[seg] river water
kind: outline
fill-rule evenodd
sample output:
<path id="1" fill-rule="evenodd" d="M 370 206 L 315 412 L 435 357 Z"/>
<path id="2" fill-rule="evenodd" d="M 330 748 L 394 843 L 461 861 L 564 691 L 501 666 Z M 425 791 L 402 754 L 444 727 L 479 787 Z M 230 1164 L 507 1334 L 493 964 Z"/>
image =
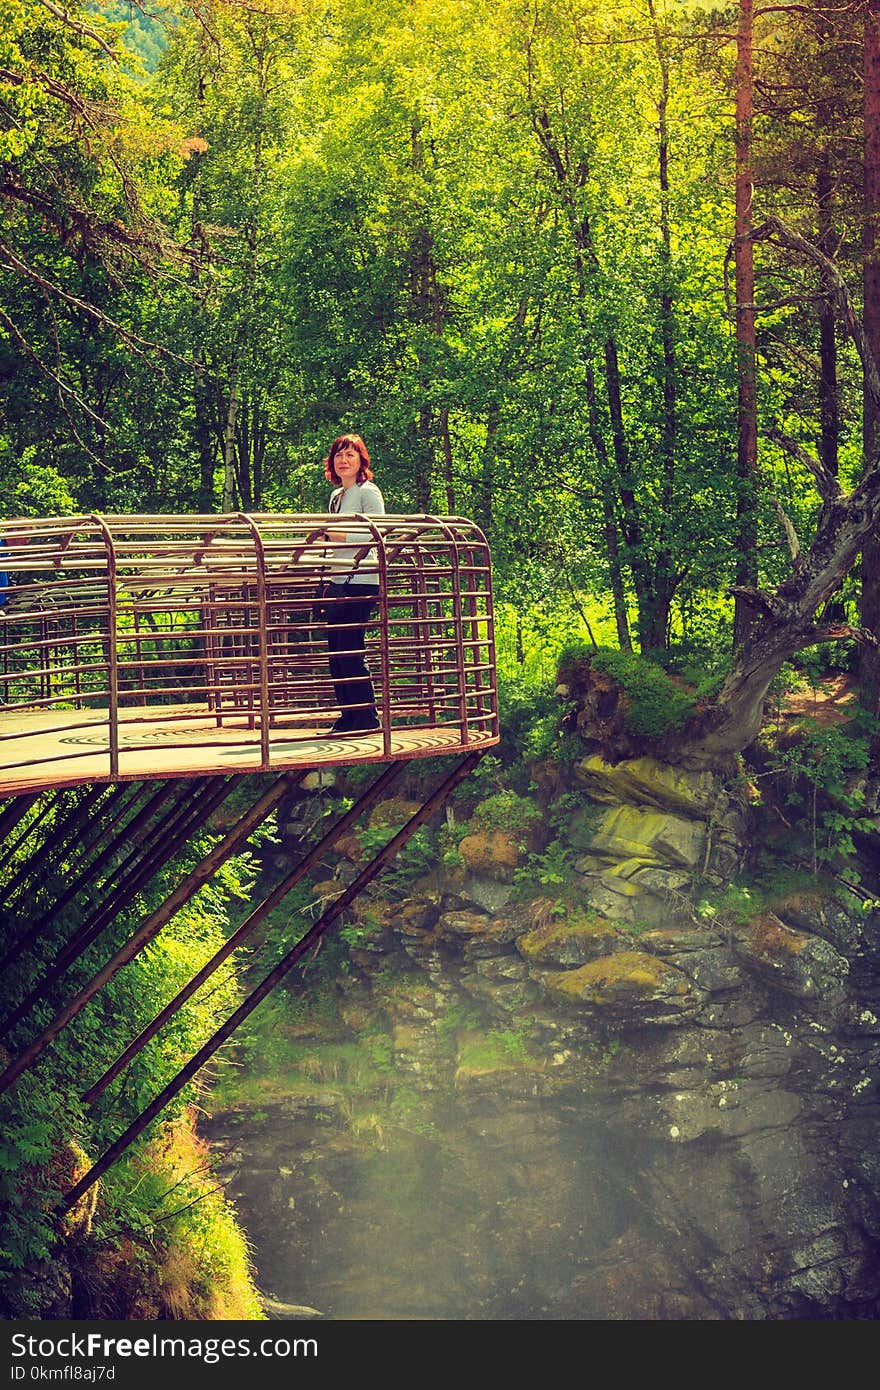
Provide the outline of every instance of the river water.
<path id="1" fill-rule="evenodd" d="M 622 1179 L 622 1168 L 633 1168 L 633 1154 L 615 1150 L 603 1129 L 537 1098 L 486 1095 L 434 1102 L 428 1133 L 398 1123 L 354 1135 L 334 1095 L 278 1103 L 263 1110 L 219 1113 L 208 1125 L 208 1137 L 221 1149 L 227 1186 L 253 1248 L 259 1289 L 277 1302 L 313 1307 L 324 1317 L 348 1319 L 561 1319 L 609 1316 L 609 1283 L 596 1272 L 625 1268 L 634 1240 L 634 1225 L 652 1225 L 632 1202 L 632 1181 Z"/>

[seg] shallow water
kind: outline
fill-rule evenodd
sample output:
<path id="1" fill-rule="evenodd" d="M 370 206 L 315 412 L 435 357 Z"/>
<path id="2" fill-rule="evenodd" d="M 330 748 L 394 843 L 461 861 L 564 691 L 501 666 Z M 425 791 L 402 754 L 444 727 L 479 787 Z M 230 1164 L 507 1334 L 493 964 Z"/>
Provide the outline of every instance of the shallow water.
<path id="1" fill-rule="evenodd" d="M 512 1102 L 491 1098 L 436 1107 L 434 1132 L 423 1134 L 395 1126 L 355 1138 L 332 1103 L 276 1107 L 255 1117 L 223 1115 L 212 1120 L 208 1133 L 236 1166 L 226 1185 L 253 1247 L 259 1288 L 281 1303 L 312 1306 L 326 1317 L 350 1319 L 534 1319 L 606 1317 L 607 1295 L 591 1298 L 589 1286 L 597 1268 L 619 1253 L 621 1236 L 631 1238 L 634 1214 L 619 1175 L 625 1154 L 611 1152 L 607 1135 L 583 1120 L 563 1119 L 553 1107 L 536 1099 Z"/>

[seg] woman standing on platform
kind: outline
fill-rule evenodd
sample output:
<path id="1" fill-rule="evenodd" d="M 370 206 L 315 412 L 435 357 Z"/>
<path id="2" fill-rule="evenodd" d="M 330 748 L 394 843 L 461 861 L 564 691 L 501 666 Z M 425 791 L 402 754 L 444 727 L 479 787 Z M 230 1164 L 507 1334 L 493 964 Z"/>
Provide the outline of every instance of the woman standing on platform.
<path id="1" fill-rule="evenodd" d="M 363 527 L 327 531 L 327 539 L 345 544 L 333 547 L 334 577 L 325 590 L 329 663 L 340 715 L 330 730 L 331 734 L 379 729 L 374 690 L 365 655 L 365 633 L 379 595 L 378 559 L 374 548 L 362 554 L 373 533 Z M 383 495 L 373 480 L 369 454 L 360 435 L 346 434 L 334 439 L 325 462 L 325 477 L 335 485 L 328 510 L 343 517 L 348 514 L 385 515 Z"/>

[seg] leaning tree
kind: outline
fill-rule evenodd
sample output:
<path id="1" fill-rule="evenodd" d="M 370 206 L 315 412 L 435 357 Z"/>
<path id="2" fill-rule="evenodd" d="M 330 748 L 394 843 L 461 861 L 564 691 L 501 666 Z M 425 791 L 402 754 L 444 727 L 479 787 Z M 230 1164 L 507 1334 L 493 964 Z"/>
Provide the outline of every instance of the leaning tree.
<path id="1" fill-rule="evenodd" d="M 737 587 L 733 592 L 753 609 L 757 617 L 748 636 L 735 649 L 731 669 L 714 702 L 698 713 L 685 730 L 681 751 L 690 761 L 717 762 L 740 752 L 759 732 L 767 689 L 785 661 L 802 649 L 818 643 L 847 638 L 876 645 L 877 639 L 873 632 L 844 623 L 822 621 L 821 612 L 849 572 L 865 544 L 880 527 L 880 447 L 865 452 L 859 483 L 849 493 L 844 492 L 838 479 L 817 456 L 773 426 L 764 433 L 811 471 L 821 500 L 814 539 L 808 550 L 801 550 L 792 527 L 785 525 L 791 552 L 791 572 L 774 591 Z M 806 256 L 820 268 L 826 286 L 862 361 L 867 392 L 880 408 L 880 373 L 844 280 L 836 265 L 815 245 L 773 217 L 751 231 L 751 240 L 771 242 Z"/>
<path id="2" fill-rule="evenodd" d="M 865 450 L 859 483 L 848 493 L 842 489 L 838 477 L 804 446 L 772 425 L 763 433 L 805 466 L 813 476 L 821 501 L 815 534 L 809 549 L 802 549 L 790 521 L 779 511 L 791 552 L 790 574 L 772 591 L 737 584 L 729 591 L 755 615 L 734 651 L 730 670 L 715 698 L 700 702 L 676 739 L 665 738 L 663 756 L 688 765 L 724 767 L 755 738 L 760 728 L 767 692 L 783 663 L 805 647 L 845 638 L 877 646 L 877 636 L 867 629 L 825 620 L 823 612 L 866 544 L 880 527 L 880 445 Z M 880 409 L 880 373 L 844 280 L 836 265 L 815 245 L 773 217 L 747 233 L 751 240 L 772 243 L 809 258 L 820 270 L 823 293 L 830 295 L 862 361 L 867 391 Z M 608 677 L 597 671 L 586 680 L 604 688 L 592 706 L 608 705 Z"/>

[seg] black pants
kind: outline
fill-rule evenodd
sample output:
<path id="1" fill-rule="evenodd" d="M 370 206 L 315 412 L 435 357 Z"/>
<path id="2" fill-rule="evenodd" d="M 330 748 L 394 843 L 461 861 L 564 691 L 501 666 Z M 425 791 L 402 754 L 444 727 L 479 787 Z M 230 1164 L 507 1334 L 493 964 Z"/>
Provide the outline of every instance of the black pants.
<path id="1" fill-rule="evenodd" d="M 377 601 L 377 586 L 352 583 L 347 585 L 331 584 L 326 591 L 327 638 L 330 671 L 342 719 L 352 728 L 374 726 L 376 718 L 375 694 L 365 656 L 365 633 Z"/>

